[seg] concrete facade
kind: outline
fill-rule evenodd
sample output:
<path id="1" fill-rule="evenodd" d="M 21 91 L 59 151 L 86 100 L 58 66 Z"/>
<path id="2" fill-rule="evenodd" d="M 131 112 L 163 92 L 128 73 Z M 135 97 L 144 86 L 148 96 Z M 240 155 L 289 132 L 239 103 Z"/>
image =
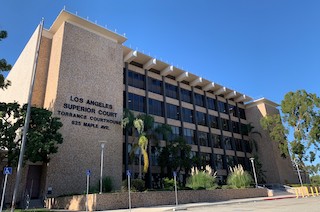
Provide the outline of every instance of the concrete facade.
<path id="1" fill-rule="evenodd" d="M 144 100 L 143 111 L 136 110 L 134 114 L 146 113 L 154 116 L 156 122 L 160 124 L 165 123 L 176 129 L 183 136 L 187 136 L 186 131 L 194 133 L 190 143 L 193 154 L 202 156 L 206 163 L 213 166 L 221 180 L 224 181 L 229 171 L 229 167 L 239 163 L 250 169 L 249 158 L 253 156 L 247 146 L 250 137 L 238 129 L 252 122 L 258 131 L 262 132 L 259 122 L 260 118 L 268 114 L 278 113 L 276 105 L 269 101 L 261 101 L 245 104 L 253 99 L 238 92 L 192 74 L 122 45 L 126 38 L 63 10 L 48 30 L 43 30 L 41 40 L 39 56 L 32 102 L 34 106 L 47 108 L 52 111 L 54 115 L 60 118 L 63 125 L 61 131 L 64 141 L 59 147 L 58 153 L 52 156 L 50 163 L 45 165 L 41 173 L 40 192 L 42 197 L 46 195 L 48 190 L 52 191 L 53 196 L 84 192 L 86 188 L 86 170 L 91 170 L 91 185 L 98 185 L 100 174 L 100 157 L 101 147 L 99 141 L 106 141 L 103 176 L 111 176 L 115 190 L 120 189 L 122 178 L 124 172 L 126 152 L 129 147 L 125 145 L 123 133 L 120 124 L 123 108 L 132 109 L 133 99 L 129 99 L 129 94 Z M 39 29 L 37 28 L 8 76 L 12 83 L 8 90 L 0 91 L 0 101 L 8 102 L 17 101 L 21 104 L 26 104 Z M 267 183 L 274 183 L 297 182 L 290 162 L 290 158 L 282 159 L 275 143 L 271 141 L 267 134 L 264 133 L 258 147 L 262 150 L 258 154 L 263 164 L 263 168 L 267 173 Z M 150 176 L 153 180 L 159 176 L 160 168 L 155 161 L 150 159 L 152 165 L 150 169 L 155 175 Z M 129 74 L 138 76 L 144 79 L 143 87 L 130 81 Z M 166 96 L 166 85 L 170 85 L 177 89 L 177 97 Z M 152 80 L 157 83 L 162 85 L 160 92 L 150 90 L 149 84 Z M 155 115 L 150 100 L 163 105 L 157 109 L 163 113 Z M 168 105 L 178 108 L 178 118 L 169 117 L 171 110 Z M 190 110 L 193 121 L 184 121 L 183 112 Z M 183 100 L 181 89 L 190 94 L 190 102 Z M 215 117 L 219 120 L 216 127 L 211 126 L 211 117 Z M 138 167 L 134 165 L 130 167 L 134 173 L 138 173 Z M 132 141 L 132 137 L 127 137 L 129 146 Z M 160 140 L 160 146 L 164 146 L 165 142 Z M 211 108 L 209 101 L 215 102 Z M 216 141 L 220 137 L 217 145 L 212 144 Z M 225 107 L 225 111 L 221 110 L 221 106 Z M 199 98 L 203 105 L 198 103 Z M 202 121 L 200 114 L 204 117 Z"/>

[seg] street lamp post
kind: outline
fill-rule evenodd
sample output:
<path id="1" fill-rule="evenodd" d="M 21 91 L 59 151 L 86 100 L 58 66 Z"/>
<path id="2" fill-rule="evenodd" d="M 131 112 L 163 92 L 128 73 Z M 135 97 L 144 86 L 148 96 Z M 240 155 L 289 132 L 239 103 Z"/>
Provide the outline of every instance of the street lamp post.
<path id="1" fill-rule="evenodd" d="M 302 187 L 303 186 L 302 179 L 300 173 L 300 168 L 299 170 L 298 164 L 295 158 L 293 161 L 296 167 L 298 173 L 299 179 L 301 186 Z"/>
<path id="2" fill-rule="evenodd" d="M 253 174 L 254 172 L 255 185 L 256 183 L 256 188 L 258 188 L 258 184 L 257 179 L 255 168 L 254 162 L 254 158 L 252 157 L 251 156 L 250 160 L 252 164 Z"/>
<path id="3" fill-rule="evenodd" d="M 103 173 L 103 165 L 104 159 L 103 161 L 104 157 L 104 149 L 106 141 L 99 141 L 99 142 L 101 145 L 101 151 L 100 166 L 100 190 L 99 194 L 102 194 L 102 189 Z"/>

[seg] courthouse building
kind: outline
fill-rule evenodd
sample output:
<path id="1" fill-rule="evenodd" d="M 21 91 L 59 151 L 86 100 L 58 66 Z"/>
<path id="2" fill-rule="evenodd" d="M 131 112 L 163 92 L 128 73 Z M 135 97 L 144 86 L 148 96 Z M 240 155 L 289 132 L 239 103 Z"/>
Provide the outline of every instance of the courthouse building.
<path id="1" fill-rule="evenodd" d="M 267 183 L 276 183 L 297 182 L 298 179 L 291 164 L 290 158 L 281 158 L 276 142 L 271 141 L 269 137 L 259 124 L 260 118 L 268 114 L 279 113 L 277 104 L 264 98 L 256 100 L 242 93 L 215 83 L 210 79 L 203 78 L 167 63 L 125 46 L 126 38 L 103 27 L 63 10 L 49 29 L 37 28 L 26 45 L 7 78 L 13 85 L 0 93 L 0 102 L 11 102 L 16 101 L 22 105 L 27 101 L 37 44 L 40 41 L 40 47 L 33 92 L 32 105 L 49 109 L 56 116 L 60 118 L 63 125 L 60 131 L 65 141 L 59 147 L 58 153 L 52 156 L 49 164 L 26 164 L 19 192 L 32 189 L 32 198 L 44 197 L 49 189 L 53 196 L 85 192 L 86 170 L 91 170 L 91 183 L 97 185 L 100 177 L 100 163 L 101 141 L 105 141 L 103 176 L 111 176 L 115 189 L 120 189 L 127 164 L 126 152 L 130 151 L 132 139 L 125 136 L 120 124 L 124 107 L 138 113 L 150 114 L 154 117 L 156 124 L 167 124 L 171 126 L 174 136 L 183 136 L 192 149 L 192 154 L 201 157 L 217 171 L 219 181 L 225 180 L 228 173 L 228 167 L 241 163 L 247 170 L 251 169 L 249 158 L 253 156 L 248 133 L 244 129 L 250 122 L 262 136 L 254 137 L 258 144 L 258 155 L 265 173 Z M 150 158 L 152 186 L 156 188 L 160 186 L 160 168 L 157 161 L 159 149 L 151 145 Z M 130 169 L 137 174 L 138 167 L 130 165 Z M 161 141 L 159 146 L 164 146 L 166 141 Z"/>

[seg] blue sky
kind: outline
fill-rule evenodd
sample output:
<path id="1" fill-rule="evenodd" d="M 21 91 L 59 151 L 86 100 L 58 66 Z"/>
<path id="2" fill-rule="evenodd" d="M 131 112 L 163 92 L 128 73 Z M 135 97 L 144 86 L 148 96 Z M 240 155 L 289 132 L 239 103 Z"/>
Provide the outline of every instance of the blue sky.
<path id="1" fill-rule="evenodd" d="M 11 0 L 1 2 L 1 8 L 0 29 L 8 31 L 10 37 L 0 42 L 0 58 L 6 58 L 10 63 L 14 63 L 43 16 L 45 20 L 45 27 L 49 28 L 61 9 L 65 6 L 67 10 L 104 26 L 121 34 L 125 33 L 128 39 L 124 45 L 137 49 L 200 76 L 217 83 L 236 90 L 256 99 L 265 97 L 279 104 L 287 92 L 304 89 L 310 92 L 320 94 L 319 78 L 320 74 L 320 1 L 314 0 L 303 1 L 289 0 L 196 0 L 102 0 L 88 1 L 80 0 L 76 1 L 72 0 L 31 0 L 25 1 Z"/>

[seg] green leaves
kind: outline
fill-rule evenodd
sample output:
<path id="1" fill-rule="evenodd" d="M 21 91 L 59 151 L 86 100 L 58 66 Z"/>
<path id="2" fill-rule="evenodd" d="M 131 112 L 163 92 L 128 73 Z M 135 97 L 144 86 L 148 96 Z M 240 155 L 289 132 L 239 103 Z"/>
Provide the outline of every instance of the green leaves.
<path id="1" fill-rule="evenodd" d="M 315 159 L 317 150 L 319 150 L 320 134 L 320 98 L 315 94 L 309 93 L 304 90 L 299 90 L 295 92 L 288 92 L 281 103 L 282 117 L 285 125 L 290 129 L 292 129 L 294 138 L 290 143 L 292 153 L 297 156 L 300 160 L 308 160 L 312 163 Z M 269 132 L 272 140 L 279 142 L 279 147 L 282 154 L 286 154 L 288 148 L 286 144 L 286 140 L 289 129 L 285 129 L 282 124 L 280 115 L 265 116 L 261 121 L 262 127 Z M 308 156 L 307 153 L 310 148 L 314 148 L 315 152 L 311 151 Z"/>
<path id="2" fill-rule="evenodd" d="M 280 115 L 278 114 L 274 114 L 276 115 L 268 115 L 264 117 L 260 120 L 260 123 L 263 129 L 267 131 L 269 134 L 270 138 L 274 141 L 278 143 L 278 147 L 280 151 L 282 157 L 286 158 L 289 154 L 288 149 L 288 145 L 287 138 L 288 130 L 283 126 Z"/>
<path id="3" fill-rule="evenodd" d="M 62 127 L 62 123 L 59 120 L 59 118 L 53 117 L 51 112 L 45 109 L 37 108 L 32 107 L 31 112 L 29 129 L 27 135 L 27 139 L 25 155 L 25 159 L 34 162 L 40 161 L 46 163 L 50 161 L 49 155 L 57 152 L 58 149 L 57 144 L 61 144 L 63 142 L 62 135 L 57 131 Z M 22 134 L 26 111 L 26 104 L 21 108 L 19 104 L 15 103 L 0 103 L 0 149 L 4 151 L 0 159 L 2 162 L 6 158 L 9 166 L 15 166 L 17 163 L 20 149 Z"/>
<path id="4" fill-rule="evenodd" d="M 11 83 L 11 82 L 7 80 L 6 81 L 3 75 L 2 72 L 6 71 L 10 71 L 12 67 L 10 64 L 9 65 L 5 59 L 0 59 L 0 87 L 1 89 L 5 89 L 12 84 Z M 7 32 L 2 30 L 0 32 L 0 41 L 1 41 L 7 37 Z"/>

